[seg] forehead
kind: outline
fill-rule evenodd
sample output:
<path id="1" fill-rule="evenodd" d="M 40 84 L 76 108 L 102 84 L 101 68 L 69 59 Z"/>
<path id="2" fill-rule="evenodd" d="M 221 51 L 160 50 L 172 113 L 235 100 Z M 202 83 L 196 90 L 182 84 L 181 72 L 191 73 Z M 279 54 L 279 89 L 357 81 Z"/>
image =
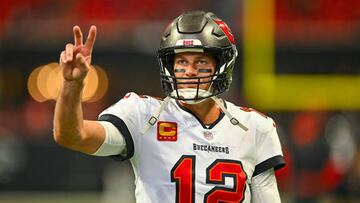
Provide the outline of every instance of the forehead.
<path id="1" fill-rule="evenodd" d="M 175 55 L 175 59 L 177 58 L 181 58 L 192 59 L 201 58 L 211 60 L 215 60 L 213 56 L 211 54 L 199 52 L 183 52 L 181 53 L 176 53 Z"/>

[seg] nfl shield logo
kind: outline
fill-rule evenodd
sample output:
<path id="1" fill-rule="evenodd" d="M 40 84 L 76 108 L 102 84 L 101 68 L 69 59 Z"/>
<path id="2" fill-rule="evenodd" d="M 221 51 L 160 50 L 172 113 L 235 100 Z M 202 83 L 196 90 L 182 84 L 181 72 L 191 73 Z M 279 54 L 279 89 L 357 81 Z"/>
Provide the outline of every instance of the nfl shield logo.
<path id="1" fill-rule="evenodd" d="M 206 138 L 208 140 L 212 140 L 213 138 L 213 133 L 209 131 L 204 131 L 203 136 L 204 134 L 204 138 Z"/>

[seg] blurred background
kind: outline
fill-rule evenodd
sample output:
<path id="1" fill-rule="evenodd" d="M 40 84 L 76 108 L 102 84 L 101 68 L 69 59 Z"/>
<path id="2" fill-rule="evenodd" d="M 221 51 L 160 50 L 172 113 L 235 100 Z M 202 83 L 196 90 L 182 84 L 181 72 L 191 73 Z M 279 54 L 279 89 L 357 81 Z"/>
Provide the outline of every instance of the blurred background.
<path id="1" fill-rule="evenodd" d="M 227 99 L 241 106 L 252 107 L 272 117 L 276 122 L 288 166 L 276 172 L 283 202 L 297 203 L 326 202 L 360 202 L 360 9 L 360 0 L 234 0 L 213 1 L 199 0 L 125 0 L 121 1 L 111 0 L 98 1 L 94 0 L 61 1 L 49 0 L 0 0 L 0 202 L 26 203 L 58 202 L 93 203 L 134 202 L 134 181 L 131 167 L 128 162 L 119 163 L 111 159 L 88 156 L 62 148 L 54 143 L 52 136 L 52 119 L 55 100 L 61 79 L 59 73 L 58 58 L 66 43 L 73 42 L 72 25 L 80 25 L 86 37 L 90 25 L 97 25 L 98 35 L 93 54 L 93 65 L 84 93 L 84 110 L 86 119 L 96 119 L 100 112 L 123 97 L 126 92 L 133 92 L 162 97 L 156 53 L 162 31 L 173 18 L 187 10 L 202 10 L 211 11 L 227 22 L 233 31 L 240 54 L 234 72 L 234 80 L 230 91 L 224 95 Z"/>

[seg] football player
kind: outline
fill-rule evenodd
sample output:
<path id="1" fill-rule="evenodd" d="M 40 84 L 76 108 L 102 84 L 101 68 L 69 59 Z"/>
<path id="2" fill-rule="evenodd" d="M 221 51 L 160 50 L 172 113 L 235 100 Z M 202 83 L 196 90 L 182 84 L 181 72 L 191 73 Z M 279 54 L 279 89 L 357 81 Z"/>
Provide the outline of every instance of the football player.
<path id="1" fill-rule="evenodd" d="M 175 202 L 179 203 L 212 202 L 280 202 L 274 171 L 285 165 L 275 125 L 272 119 L 250 108 L 239 107 L 218 97 L 218 95 L 228 90 L 232 80 L 232 73 L 237 53 L 234 37 L 227 24 L 211 12 L 193 11 L 183 13 L 169 24 L 162 36 L 158 55 L 162 88 L 166 96 L 163 100 L 147 96 L 141 96 L 133 92 L 126 94 L 123 99 L 102 112 L 96 121 L 84 120 L 81 103 L 83 83 L 91 62 L 91 55 L 96 36 L 96 26 L 91 26 L 85 45 L 79 26 L 73 28 L 75 44 L 67 44 L 60 57 L 60 63 L 64 80 L 55 108 L 54 123 L 54 138 L 59 144 L 71 149 L 96 156 L 111 156 L 120 160 L 130 159 L 136 178 L 136 201 L 142 203 Z"/>

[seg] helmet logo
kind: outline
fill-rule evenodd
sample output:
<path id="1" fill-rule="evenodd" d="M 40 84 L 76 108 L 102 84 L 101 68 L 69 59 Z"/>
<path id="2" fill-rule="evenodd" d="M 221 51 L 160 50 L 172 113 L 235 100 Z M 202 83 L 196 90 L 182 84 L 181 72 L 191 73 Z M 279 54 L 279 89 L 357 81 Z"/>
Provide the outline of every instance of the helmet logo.
<path id="1" fill-rule="evenodd" d="M 226 35 L 229 40 L 232 44 L 235 44 L 235 40 L 233 35 L 230 29 L 226 23 L 224 21 L 220 20 L 213 19 L 216 24 L 221 28 Z"/>
<path id="2" fill-rule="evenodd" d="M 186 46 L 190 46 L 194 45 L 194 40 L 183 40 L 183 45 Z"/>
<path id="3" fill-rule="evenodd" d="M 176 44 L 178 46 L 191 46 L 198 45 L 202 45 L 201 41 L 197 39 L 181 39 L 177 41 Z"/>

